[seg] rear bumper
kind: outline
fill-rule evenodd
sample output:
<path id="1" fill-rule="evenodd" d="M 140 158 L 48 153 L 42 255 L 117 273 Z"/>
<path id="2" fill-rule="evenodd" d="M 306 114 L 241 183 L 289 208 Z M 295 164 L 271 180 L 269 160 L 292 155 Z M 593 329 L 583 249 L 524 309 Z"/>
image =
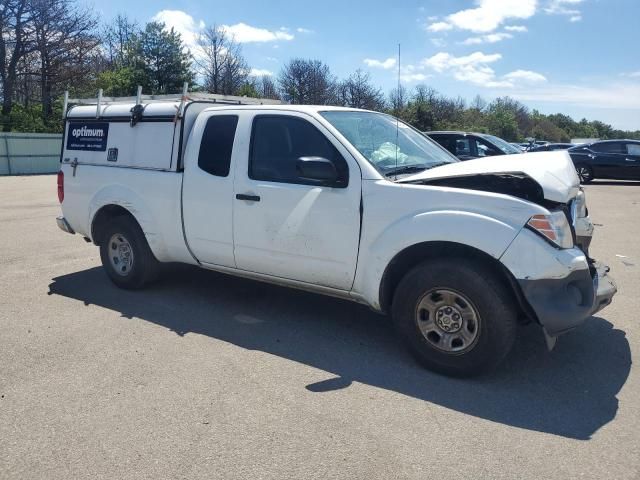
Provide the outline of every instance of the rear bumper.
<path id="1" fill-rule="evenodd" d="M 66 233 L 75 234 L 75 232 L 63 216 L 56 218 L 56 222 L 59 228 Z"/>
<path id="2" fill-rule="evenodd" d="M 590 269 L 575 270 L 564 278 L 529 280 L 518 280 L 523 294 L 538 318 L 539 323 L 543 326 L 547 334 L 551 336 L 557 336 L 580 325 L 588 318 L 610 304 L 617 291 L 615 283 L 608 274 L 609 268 L 603 265 L 597 264 Z"/>

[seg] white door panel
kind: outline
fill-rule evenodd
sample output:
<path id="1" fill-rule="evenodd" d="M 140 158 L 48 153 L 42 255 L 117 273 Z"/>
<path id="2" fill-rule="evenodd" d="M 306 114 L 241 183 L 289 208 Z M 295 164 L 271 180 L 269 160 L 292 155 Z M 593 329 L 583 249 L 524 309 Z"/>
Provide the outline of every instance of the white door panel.
<path id="1" fill-rule="evenodd" d="M 361 174 L 356 162 L 338 142 L 329 137 L 331 142 L 344 158 L 349 168 L 349 180 L 347 188 L 336 188 L 252 179 L 248 176 L 250 151 L 238 164 L 235 179 L 235 194 L 258 196 L 260 201 L 235 200 L 234 211 L 234 236 L 236 265 L 241 269 L 343 290 L 351 290 L 356 267 L 360 225 Z M 298 116 L 308 121 L 327 136 L 327 132 L 316 122 L 304 116 L 286 112 L 285 116 Z"/>

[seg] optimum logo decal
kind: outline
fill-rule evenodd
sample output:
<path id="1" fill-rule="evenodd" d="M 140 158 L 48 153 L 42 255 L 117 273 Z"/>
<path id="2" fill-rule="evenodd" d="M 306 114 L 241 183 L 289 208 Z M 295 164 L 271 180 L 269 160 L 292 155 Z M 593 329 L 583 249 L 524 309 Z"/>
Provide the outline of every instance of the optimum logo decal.
<path id="1" fill-rule="evenodd" d="M 83 126 L 82 128 L 73 129 L 71 133 L 75 138 L 82 137 L 104 137 L 104 130 L 101 128 L 87 128 L 87 126 Z"/>
<path id="2" fill-rule="evenodd" d="M 105 122 L 89 122 L 85 123 L 77 122 L 70 122 L 68 125 L 67 144 L 66 146 L 67 150 L 105 151 L 107 146 L 109 123 Z"/>

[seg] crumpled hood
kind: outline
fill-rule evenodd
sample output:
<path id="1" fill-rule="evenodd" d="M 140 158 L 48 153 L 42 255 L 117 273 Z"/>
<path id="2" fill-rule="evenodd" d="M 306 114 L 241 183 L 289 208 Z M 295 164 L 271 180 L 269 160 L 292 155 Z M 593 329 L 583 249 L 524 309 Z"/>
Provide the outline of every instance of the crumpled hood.
<path id="1" fill-rule="evenodd" d="M 495 173 L 524 173 L 533 179 L 542 187 L 545 199 L 555 202 L 567 203 L 578 194 L 580 182 L 568 152 L 564 151 L 552 151 L 498 156 L 458 162 L 438 167 L 399 179 L 398 183 L 417 183 L 421 180 L 429 180 L 470 176 Z"/>

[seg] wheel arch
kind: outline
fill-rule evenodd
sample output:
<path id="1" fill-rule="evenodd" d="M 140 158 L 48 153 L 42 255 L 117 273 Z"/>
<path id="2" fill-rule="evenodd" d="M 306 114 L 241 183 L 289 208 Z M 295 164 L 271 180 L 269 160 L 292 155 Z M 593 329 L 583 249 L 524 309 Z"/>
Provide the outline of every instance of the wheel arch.
<path id="1" fill-rule="evenodd" d="M 140 223 L 130 211 L 121 205 L 111 203 L 102 206 L 97 210 L 92 219 L 91 226 L 91 238 L 94 244 L 98 246 L 100 245 L 103 239 L 104 231 L 109 222 L 118 217 L 128 217 L 141 227 Z"/>
<path id="2" fill-rule="evenodd" d="M 512 274 L 503 266 L 499 260 L 477 248 L 460 243 L 445 241 L 428 241 L 409 246 L 395 255 L 387 265 L 382 276 L 379 289 L 380 308 L 384 312 L 390 311 L 396 288 L 404 276 L 417 265 L 434 258 L 468 258 L 480 263 L 495 275 L 507 288 L 512 294 L 519 308 L 520 320 L 524 323 L 533 320 L 537 321 L 536 315 L 524 297 L 520 288 Z"/>

